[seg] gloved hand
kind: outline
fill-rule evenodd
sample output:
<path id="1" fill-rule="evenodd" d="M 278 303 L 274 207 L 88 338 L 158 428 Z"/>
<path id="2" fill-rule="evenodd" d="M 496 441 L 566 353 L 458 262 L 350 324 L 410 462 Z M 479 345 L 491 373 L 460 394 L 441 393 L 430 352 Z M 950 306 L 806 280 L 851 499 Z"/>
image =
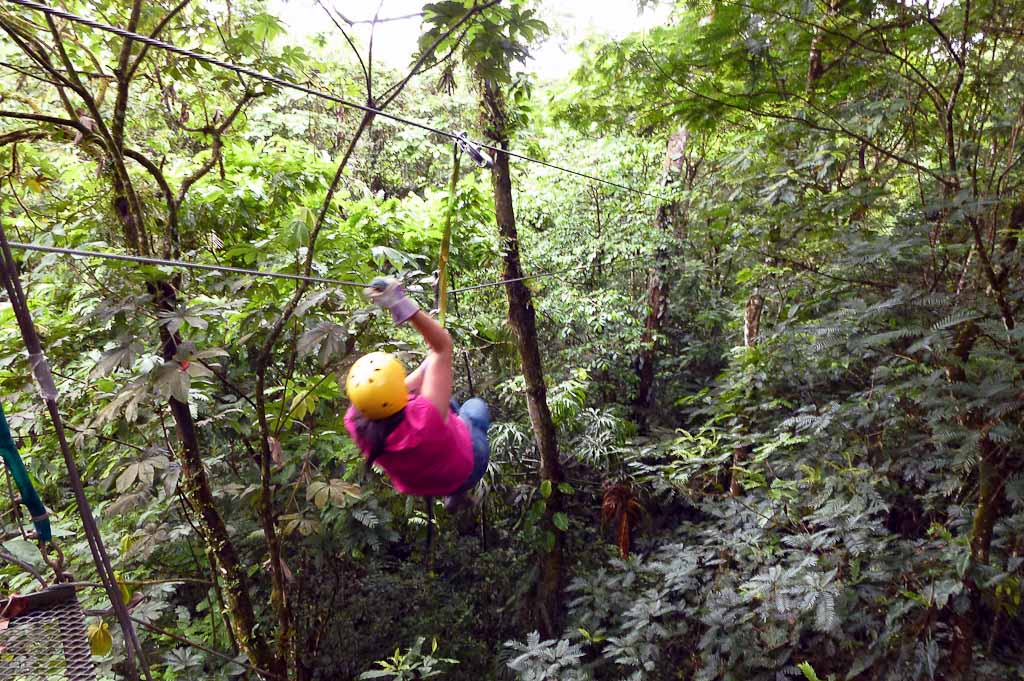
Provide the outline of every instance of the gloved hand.
<path id="1" fill-rule="evenodd" d="M 369 287 L 365 288 L 364 292 L 373 303 L 390 311 L 393 320 L 396 325 L 404 323 L 414 316 L 420 308 L 416 302 L 406 296 L 403 288 L 400 282 L 393 278 L 384 278 L 380 277 L 373 280 Z"/>

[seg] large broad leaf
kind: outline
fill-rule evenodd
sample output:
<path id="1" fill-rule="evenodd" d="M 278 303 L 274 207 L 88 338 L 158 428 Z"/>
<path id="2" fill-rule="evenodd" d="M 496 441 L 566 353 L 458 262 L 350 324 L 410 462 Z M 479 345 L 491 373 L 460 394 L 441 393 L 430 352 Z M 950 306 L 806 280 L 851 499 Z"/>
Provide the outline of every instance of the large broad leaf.
<path id="1" fill-rule="evenodd" d="M 90 378 L 93 379 L 105 376 L 118 368 L 131 369 L 135 359 L 143 350 L 142 345 L 134 339 L 125 343 L 104 352 L 90 374 Z"/>
<path id="2" fill-rule="evenodd" d="M 309 536 L 320 529 L 320 523 L 318 519 L 306 517 L 300 513 L 294 514 L 286 514 L 281 516 L 281 520 L 285 523 L 283 531 L 285 535 L 289 535 L 298 530 L 302 536 Z"/>
<path id="3" fill-rule="evenodd" d="M 20 538 L 5 541 L 2 547 L 20 561 L 27 564 L 34 565 L 42 565 L 42 560 L 41 555 L 37 547 L 30 542 Z"/>
<path id="4" fill-rule="evenodd" d="M 306 297 L 296 306 L 295 315 L 299 317 L 304 316 L 308 310 L 322 303 L 329 296 L 329 291 L 321 291 L 307 297 Z"/>
<path id="5" fill-rule="evenodd" d="M 115 419 L 123 410 L 125 419 L 129 422 L 134 422 L 137 415 L 140 400 L 145 396 L 146 392 L 144 385 L 140 382 L 133 382 L 116 395 L 108 404 L 98 411 L 91 427 L 99 428 Z"/>
<path id="6" fill-rule="evenodd" d="M 156 467 L 155 462 L 147 458 L 146 460 L 135 462 L 131 464 L 121 473 L 116 482 L 116 488 L 119 493 L 124 493 L 137 481 L 141 482 L 146 485 L 152 485 L 154 478 Z"/>
<path id="7" fill-rule="evenodd" d="M 187 404 L 190 384 L 190 376 L 188 372 L 188 367 L 177 361 L 170 361 L 163 364 L 152 373 L 153 388 L 164 397 L 172 397 L 180 402 Z"/>
<path id="8" fill-rule="evenodd" d="M 181 467 L 179 463 L 175 462 L 169 462 L 163 476 L 163 488 L 165 496 L 169 497 L 173 495 L 176 489 L 181 473 Z"/>
<path id="9" fill-rule="evenodd" d="M 343 353 L 348 334 L 345 328 L 331 322 L 322 322 L 300 336 L 297 346 L 297 350 L 301 357 L 310 354 L 319 346 L 318 359 L 321 367 L 326 366 L 331 359 Z"/>
<path id="10" fill-rule="evenodd" d="M 321 511 L 329 504 L 344 506 L 349 496 L 357 499 L 361 497 L 361 491 L 359 486 L 339 479 L 332 479 L 327 482 L 319 481 L 314 481 L 307 487 L 307 501 L 312 501 Z"/>
<path id="11" fill-rule="evenodd" d="M 159 313 L 160 323 L 166 326 L 169 333 L 173 334 L 177 332 L 183 325 L 187 324 L 194 328 L 202 330 L 208 328 L 208 322 L 202 317 L 205 311 L 183 305 L 171 311 L 163 311 Z"/>
<path id="12" fill-rule="evenodd" d="M 214 376 L 214 372 L 202 363 L 195 361 L 183 363 L 183 367 L 190 378 L 211 378 Z"/>

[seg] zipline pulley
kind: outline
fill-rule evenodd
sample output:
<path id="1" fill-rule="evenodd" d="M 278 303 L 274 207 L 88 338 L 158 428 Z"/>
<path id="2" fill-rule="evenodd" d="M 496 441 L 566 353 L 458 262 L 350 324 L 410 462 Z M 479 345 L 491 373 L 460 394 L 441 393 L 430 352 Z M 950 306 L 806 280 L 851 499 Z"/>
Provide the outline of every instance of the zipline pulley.
<path id="1" fill-rule="evenodd" d="M 472 158 L 477 165 L 482 168 L 489 168 L 493 167 L 494 162 L 492 157 L 482 148 L 470 139 L 467 131 L 462 131 L 455 136 L 456 144 Z"/>

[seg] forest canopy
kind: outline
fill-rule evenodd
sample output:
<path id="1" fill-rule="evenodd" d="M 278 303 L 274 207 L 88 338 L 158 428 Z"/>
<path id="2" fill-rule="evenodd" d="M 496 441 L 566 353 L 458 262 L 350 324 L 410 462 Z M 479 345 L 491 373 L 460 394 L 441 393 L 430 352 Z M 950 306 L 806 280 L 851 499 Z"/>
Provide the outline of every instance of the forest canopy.
<path id="1" fill-rule="evenodd" d="M 0 428 L 5 467 L 0 523 L 0 679 L 62 678 L 76 640 L 91 679 L 403 679 L 873 681 L 1024 679 L 1024 331 L 1015 324 L 1024 304 L 1019 236 L 1024 219 L 1024 4 L 992 0 L 636 0 L 647 29 L 584 36 L 572 72 L 545 77 L 531 59 L 561 31 L 555 1 L 439 0 L 397 17 L 385 3 L 319 3 L 303 8 L 319 22 L 308 36 L 288 27 L 299 2 L 154 0 L 6 0 L 0 4 L 0 402 L 11 437 Z M 490 460 L 470 511 L 450 513 L 439 498 L 402 495 L 346 432 L 346 373 L 363 354 L 388 351 L 412 371 L 428 354 L 419 334 L 370 302 L 362 289 L 377 277 L 396 277 L 420 310 L 437 312 L 451 337 L 455 400 L 482 397 L 490 406 Z M 32 603 L 71 591 L 78 630 L 33 628 Z M 419 37 L 401 68 L 384 59 L 374 37 L 392 21 L 413 22 Z"/>

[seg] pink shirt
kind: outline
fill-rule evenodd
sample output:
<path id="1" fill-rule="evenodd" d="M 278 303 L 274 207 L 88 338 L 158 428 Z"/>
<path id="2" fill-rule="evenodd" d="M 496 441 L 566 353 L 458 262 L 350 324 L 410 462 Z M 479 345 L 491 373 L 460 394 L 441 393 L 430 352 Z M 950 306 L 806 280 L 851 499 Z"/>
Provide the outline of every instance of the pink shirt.
<path id="1" fill-rule="evenodd" d="M 471 435 L 465 423 L 452 410 L 446 424 L 434 405 L 420 395 L 411 394 L 405 409 L 405 418 L 385 441 L 385 452 L 374 462 L 385 471 L 398 491 L 404 494 L 419 496 L 443 496 L 451 494 L 469 478 L 474 466 Z M 363 451 L 364 458 L 368 456 L 367 446 L 357 437 L 355 420 L 356 410 L 351 405 L 345 416 L 345 425 L 350 435 Z"/>

